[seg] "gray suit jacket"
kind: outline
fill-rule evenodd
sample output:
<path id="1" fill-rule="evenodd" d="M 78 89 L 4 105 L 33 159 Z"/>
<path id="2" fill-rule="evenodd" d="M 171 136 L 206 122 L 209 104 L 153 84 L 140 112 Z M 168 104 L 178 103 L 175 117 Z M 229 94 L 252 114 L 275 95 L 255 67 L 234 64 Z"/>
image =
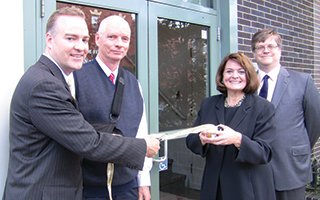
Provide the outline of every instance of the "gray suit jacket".
<path id="1" fill-rule="evenodd" d="M 318 139 L 320 131 L 320 102 L 319 93 L 310 75 L 281 67 L 271 103 L 272 102 L 275 106 L 276 110 L 275 119 L 277 130 L 276 136 L 272 144 L 274 156 L 271 162 L 275 178 L 275 188 L 279 191 L 295 189 L 304 186 L 312 180 L 311 163 L 311 149 Z"/>
<path id="2" fill-rule="evenodd" d="M 5 190 L 3 199 L 28 199 L 39 200 L 37 199 L 71 200 L 82 199 L 82 175 L 80 165 L 83 157 L 96 161 L 103 162 L 111 162 L 135 169 L 142 169 L 146 152 L 146 142 L 142 139 L 127 138 L 115 136 L 112 136 L 108 133 L 96 132 L 92 126 L 86 122 L 81 114 L 77 109 L 77 103 L 72 97 L 64 78 L 61 72 L 53 62 L 45 56 L 41 56 L 38 62 L 25 73 L 18 84 L 12 98 L 10 114 L 10 154 L 8 172 Z"/>

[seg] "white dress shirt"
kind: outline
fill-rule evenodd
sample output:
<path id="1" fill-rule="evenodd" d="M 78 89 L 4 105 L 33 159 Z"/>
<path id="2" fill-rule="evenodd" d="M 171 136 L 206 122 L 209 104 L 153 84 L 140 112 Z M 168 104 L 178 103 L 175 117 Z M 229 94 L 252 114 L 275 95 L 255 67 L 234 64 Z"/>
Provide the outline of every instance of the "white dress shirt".
<path id="1" fill-rule="evenodd" d="M 268 81 L 268 87 L 267 100 L 271 102 L 275 87 L 277 79 L 280 69 L 280 64 L 268 73 L 269 78 Z M 258 95 L 260 92 L 261 88 L 263 85 L 263 78 L 267 73 L 259 69 L 258 71 L 258 75 L 260 82 L 259 90 L 258 91 Z"/>

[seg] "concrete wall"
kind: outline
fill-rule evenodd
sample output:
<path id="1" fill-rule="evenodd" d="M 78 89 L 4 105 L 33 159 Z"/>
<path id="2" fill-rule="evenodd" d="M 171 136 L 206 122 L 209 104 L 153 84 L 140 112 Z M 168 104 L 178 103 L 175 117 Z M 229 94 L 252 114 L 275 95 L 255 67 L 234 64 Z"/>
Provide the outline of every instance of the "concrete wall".
<path id="1" fill-rule="evenodd" d="M 0 143 L 0 198 L 2 198 L 3 191 L 6 177 L 8 161 L 9 151 L 8 135 L 9 129 L 9 107 L 12 94 L 17 83 L 24 71 L 23 60 L 24 60 L 23 53 L 23 0 L 13 0 L 9 1 L 5 1 L 1 2 L 0 11 L 0 20 L 1 28 L 0 35 L 1 41 L 0 60 L 1 60 L 0 75 Z"/>

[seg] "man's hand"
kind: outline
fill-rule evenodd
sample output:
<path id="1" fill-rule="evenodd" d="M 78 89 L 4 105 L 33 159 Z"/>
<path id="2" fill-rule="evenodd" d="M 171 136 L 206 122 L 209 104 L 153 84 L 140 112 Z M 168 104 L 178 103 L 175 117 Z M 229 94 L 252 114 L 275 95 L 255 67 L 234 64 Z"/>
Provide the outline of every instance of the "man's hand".
<path id="1" fill-rule="evenodd" d="M 151 198 L 151 196 L 150 191 L 148 186 L 141 186 L 143 187 L 139 187 L 139 200 L 150 200 Z"/>
<path id="2" fill-rule="evenodd" d="M 159 149 L 160 149 L 160 141 L 154 137 L 149 135 L 144 138 L 146 142 L 147 146 L 147 152 L 146 157 L 152 158 L 153 157 L 157 154 Z"/>

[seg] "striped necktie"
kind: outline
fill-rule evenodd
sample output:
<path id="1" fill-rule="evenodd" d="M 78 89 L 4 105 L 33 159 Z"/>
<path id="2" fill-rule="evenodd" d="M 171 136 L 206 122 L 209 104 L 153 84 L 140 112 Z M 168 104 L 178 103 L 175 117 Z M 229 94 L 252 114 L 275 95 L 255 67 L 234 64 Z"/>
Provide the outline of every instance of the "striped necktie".
<path id="1" fill-rule="evenodd" d="M 115 76 L 114 75 L 112 72 L 109 77 L 110 81 L 114 84 L 115 84 L 114 81 Z"/>

